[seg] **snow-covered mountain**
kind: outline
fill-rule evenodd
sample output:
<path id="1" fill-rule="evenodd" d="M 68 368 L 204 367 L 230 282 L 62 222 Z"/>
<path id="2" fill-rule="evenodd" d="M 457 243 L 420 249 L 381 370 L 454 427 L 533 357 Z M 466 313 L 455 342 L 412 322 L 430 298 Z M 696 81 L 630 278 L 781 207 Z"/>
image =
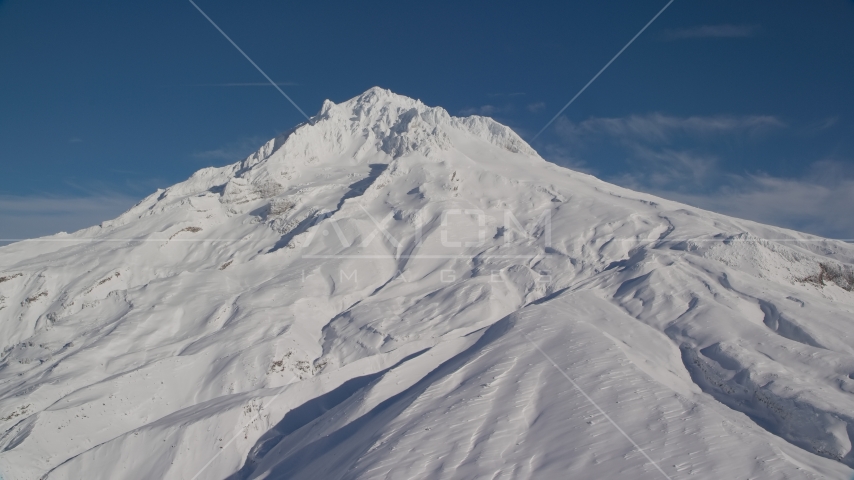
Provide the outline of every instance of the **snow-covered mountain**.
<path id="1" fill-rule="evenodd" d="M 184 182 L 151 195 L 117 219 L 77 232 L 0 247 L 0 478 L 6 479 L 588 478 L 592 479 L 851 478 L 854 465 L 854 294 L 844 270 L 854 261 L 852 245 L 723 216 L 621 188 L 546 162 L 510 129 L 484 117 L 456 118 L 412 99 L 376 87 L 340 105 L 327 101 L 317 115 L 233 166 L 203 169 Z"/>

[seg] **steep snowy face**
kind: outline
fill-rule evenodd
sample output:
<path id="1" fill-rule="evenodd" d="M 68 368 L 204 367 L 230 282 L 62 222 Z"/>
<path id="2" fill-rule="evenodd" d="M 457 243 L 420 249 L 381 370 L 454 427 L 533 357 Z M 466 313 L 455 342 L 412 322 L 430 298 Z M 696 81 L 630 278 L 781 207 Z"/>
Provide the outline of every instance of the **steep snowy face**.
<path id="1" fill-rule="evenodd" d="M 344 103 L 325 102 L 317 115 L 231 166 L 202 169 L 184 182 L 153 194 L 118 218 L 89 229 L 0 247 L 0 478 L 498 478 L 619 478 L 843 478 L 854 473 L 854 336 L 852 332 L 854 248 L 846 244 L 730 218 L 627 190 L 546 162 L 510 129 L 484 117 L 455 118 L 439 108 L 376 87 Z"/>

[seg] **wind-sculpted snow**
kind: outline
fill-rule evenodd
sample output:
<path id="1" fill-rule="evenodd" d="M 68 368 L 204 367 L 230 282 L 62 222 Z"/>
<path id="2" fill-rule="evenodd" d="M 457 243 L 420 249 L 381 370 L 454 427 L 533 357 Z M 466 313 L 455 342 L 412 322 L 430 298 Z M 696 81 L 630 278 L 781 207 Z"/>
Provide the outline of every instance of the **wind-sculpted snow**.
<path id="1" fill-rule="evenodd" d="M 186 181 L 151 195 L 118 218 L 78 232 L 16 243 L 0 249 L 0 478 L 24 478 L 229 478 L 851 478 L 854 461 L 854 294 L 835 283 L 810 281 L 824 265 L 851 266 L 854 250 L 850 245 L 731 218 L 626 190 L 546 162 L 510 129 L 484 117 L 454 118 L 443 110 L 376 88 L 342 104 L 324 103 L 319 114 L 232 166 L 202 169 Z"/>

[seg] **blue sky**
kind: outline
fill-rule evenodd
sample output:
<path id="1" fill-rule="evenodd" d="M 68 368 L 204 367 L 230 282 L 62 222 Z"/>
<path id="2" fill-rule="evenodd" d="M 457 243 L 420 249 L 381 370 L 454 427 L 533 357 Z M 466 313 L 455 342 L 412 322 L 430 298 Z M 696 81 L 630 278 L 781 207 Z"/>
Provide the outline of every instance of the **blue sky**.
<path id="1" fill-rule="evenodd" d="M 854 2 L 847 0 L 796 1 L 676 0 L 544 134 L 531 143 L 545 158 L 619 184 L 729 214 L 836 238 L 854 238 L 854 77 Z M 199 168 L 236 162 L 268 139 L 300 122 L 302 117 L 187 1 L 79 2 L 5 0 L 0 7 L 0 238 L 24 238 L 81 228 L 113 217 L 156 189 L 181 181 Z M 300 2 L 196 0 L 203 9 L 310 115 L 316 112 L 325 98 L 340 102 L 376 85 L 444 107 L 454 115 L 485 114 L 510 126 L 528 140 L 667 2 L 655 0 L 609 0 L 574 2 Z"/>

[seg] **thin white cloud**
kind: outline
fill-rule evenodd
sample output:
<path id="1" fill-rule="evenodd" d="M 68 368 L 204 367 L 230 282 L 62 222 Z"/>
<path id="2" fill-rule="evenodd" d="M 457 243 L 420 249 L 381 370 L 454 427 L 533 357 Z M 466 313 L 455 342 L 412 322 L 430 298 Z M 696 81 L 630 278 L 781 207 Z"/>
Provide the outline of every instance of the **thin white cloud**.
<path id="1" fill-rule="evenodd" d="M 813 135 L 821 132 L 828 129 L 832 128 L 838 124 L 840 117 L 838 116 L 832 116 L 816 121 L 812 122 L 804 127 L 802 133 L 808 135 Z"/>
<path id="2" fill-rule="evenodd" d="M 583 154 L 595 139 L 607 141 L 606 145 L 618 145 L 625 156 L 627 168 L 619 174 L 602 176 L 605 180 L 639 191 L 643 191 L 728 215 L 812 233 L 832 238 L 854 239 L 854 215 L 850 215 L 850 206 L 854 200 L 854 163 L 825 160 L 814 163 L 808 173 L 799 178 L 786 178 L 761 173 L 735 174 L 723 170 L 721 161 L 709 147 L 721 141 L 786 128 L 786 124 L 776 117 L 767 115 L 737 116 L 728 115 L 679 117 L 656 113 L 615 118 L 593 118 L 577 123 L 561 118 L 555 127 L 564 143 L 543 147 L 544 157 L 571 168 L 597 165 Z M 836 120 L 831 118 L 816 127 L 830 128 Z"/>
<path id="3" fill-rule="evenodd" d="M 472 115 L 491 116 L 503 111 L 507 111 L 509 109 L 487 104 L 477 107 L 468 107 L 460 110 L 460 114 L 465 116 Z"/>
<path id="4" fill-rule="evenodd" d="M 195 152 L 191 155 L 195 158 L 202 160 L 231 161 L 235 161 L 240 158 L 240 154 L 236 150 L 227 148 L 219 148 L 210 150 Z"/>
<path id="5" fill-rule="evenodd" d="M 193 158 L 206 161 L 229 162 L 235 162 L 241 160 L 257 150 L 266 141 L 260 137 L 246 137 L 239 140 L 234 141 L 214 149 L 199 151 L 192 154 Z"/>
<path id="6" fill-rule="evenodd" d="M 22 196 L 6 195 L 0 196 L 0 245 L 5 244 L 11 239 L 35 238 L 62 232 L 71 232 L 92 226 L 116 217 L 127 210 L 140 200 L 140 197 L 112 193 L 95 196 L 75 197 L 71 196 L 35 195 Z"/>
<path id="7" fill-rule="evenodd" d="M 744 38 L 753 36 L 759 31 L 759 27 L 755 25 L 742 25 L 720 24 L 718 25 L 704 25 L 666 31 L 664 35 L 667 40 L 709 38 Z"/>
<path id="8" fill-rule="evenodd" d="M 644 188 L 666 188 L 678 191 L 694 190 L 707 184 L 721 175 L 718 168 L 718 159 L 712 155 L 683 150 L 664 149 L 656 150 L 641 146 L 634 146 L 633 167 L 620 181 L 623 185 Z"/>
<path id="9" fill-rule="evenodd" d="M 634 190 L 643 191 L 705 209 L 736 217 L 811 233 L 831 238 L 854 239 L 854 217 L 850 213 L 850 206 L 854 201 L 854 168 L 845 162 L 823 161 L 813 163 L 808 174 L 800 178 L 784 178 L 766 174 L 724 175 L 718 171 L 715 163 L 706 161 L 701 157 L 695 158 L 681 158 L 682 164 L 674 159 L 656 164 L 648 164 L 646 171 L 639 170 L 606 179 Z M 703 175 L 719 175 L 725 179 L 714 189 L 693 188 L 702 184 Z"/>
<path id="10" fill-rule="evenodd" d="M 624 117 L 604 118 L 593 117 L 578 123 L 574 123 L 564 117 L 559 118 L 555 125 L 558 134 L 568 139 L 574 140 L 592 135 L 604 135 L 653 143 L 669 141 L 674 135 L 707 136 L 717 134 L 745 133 L 754 134 L 785 127 L 787 125 L 776 117 L 769 115 L 751 115 L 741 116 L 725 115 L 680 117 L 656 113 L 642 115 L 632 115 Z"/>
<path id="11" fill-rule="evenodd" d="M 268 82 L 238 82 L 234 83 L 223 83 L 201 84 L 195 84 L 191 86 L 210 87 L 272 87 L 273 85 Z M 281 86 L 299 86 L 299 84 L 294 82 L 276 82 L 276 85 Z"/>
<path id="12" fill-rule="evenodd" d="M 545 108 L 545 106 L 546 106 L 544 102 L 534 102 L 536 103 L 531 103 L 526 106 L 527 110 L 532 113 L 537 113 Z"/>
<path id="13" fill-rule="evenodd" d="M 831 238 L 854 239 L 854 218 L 851 214 L 851 206 L 854 201 L 854 179 L 825 184 L 811 179 L 788 179 L 763 175 L 741 177 L 734 185 L 727 186 L 708 194 L 692 194 L 681 192 L 657 192 L 662 196 L 729 215 L 816 234 Z"/>
<path id="14" fill-rule="evenodd" d="M 554 144 L 547 144 L 540 148 L 541 156 L 549 161 L 576 171 L 593 175 L 597 174 L 596 170 L 592 168 L 586 161 L 575 155 L 573 149 L 562 145 Z"/>

